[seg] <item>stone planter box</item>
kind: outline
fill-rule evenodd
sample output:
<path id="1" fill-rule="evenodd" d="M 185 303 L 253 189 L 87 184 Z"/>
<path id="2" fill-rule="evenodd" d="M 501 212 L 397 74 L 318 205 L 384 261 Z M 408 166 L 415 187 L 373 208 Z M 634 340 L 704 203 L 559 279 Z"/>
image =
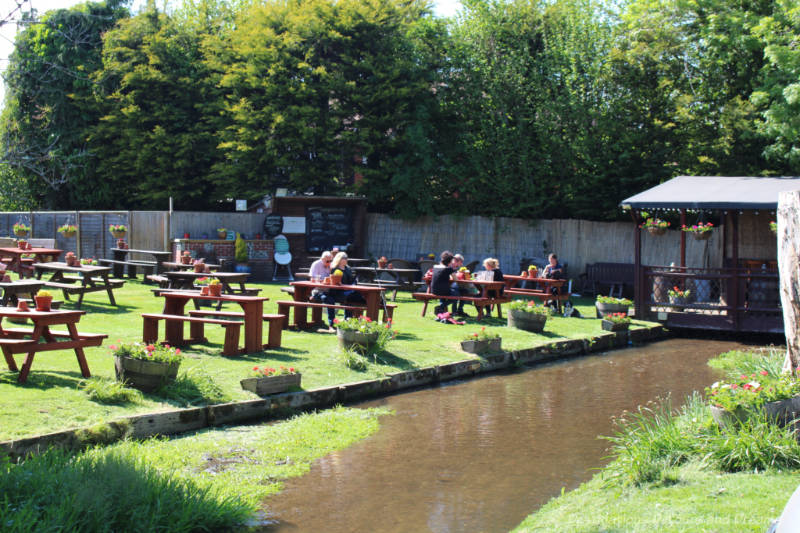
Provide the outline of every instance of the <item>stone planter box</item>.
<path id="1" fill-rule="evenodd" d="M 363 348 L 368 348 L 372 346 L 377 342 L 379 334 L 377 332 L 366 334 L 359 331 L 349 330 L 344 330 L 337 328 L 337 338 L 340 346 L 344 348 L 351 348 L 355 346 Z"/>
<path id="2" fill-rule="evenodd" d="M 477 354 L 489 351 L 501 351 L 502 338 L 495 338 L 497 339 L 477 340 L 469 340 L 461 341 L 461 346 L 462 350 L 468 353 L 472 353 Z"/>
<path id="3" fill-rule="evenodd" d="M 597 302 L 595 303 L 597 314 L 597 318 L 602 318 L 608 314 L 621 313 L 628 314 L 629 306 L 627 305 L 613 303 L 615 304 Z"/>
<path id="4" fill-rule="evenodd" d="M 508 326 L 536 333 L 541 333 L 543 330 L 547 319 L 546 315 L 510 309 L 507 313 L 507 324 Z"/>
<path id="5" fill-rule="evenodd" d="M 721 428 L 725 428 L 734 424 L 738 421 L 744 421 L 755 413 L 759 413 L 763 410 L 770 418 L 776 421 L 779 425 L 784 426 L 796 419 L 800 419 L 800 395 L 792 398 L 765 403 L 761 408 L 750 411 L 743 408 L 739 408 L 734 412 L 712 405 L 710 406 L 713 418 Z"/>
<path id="6" fill-rule="evenodd" d="M 258 377 L 246 378 L 239 381 L 242 388 L 261 396 L 286 392 L 291 387 L 300 386 L 301 378 L 301 373 L 288 374 L 265 377 Z"/>
<path id="7" fill-rule="evenodd" d="M 167 363 L 115 356 L 115 368 L 117 380 L 122 381 L 131 386 L 145 392 L 152 392 L 163 386 L 173 382 L 176 378 L 180 363 L 181 362 Z"/>
<path id="8" fill-rule="evenodd" d="M 615 323 L 611 321 L 606 320 L 602 320 L 601 323 L 603 330 L 612 332 L 625 331 L 629 330 L 629 323 Z"/>

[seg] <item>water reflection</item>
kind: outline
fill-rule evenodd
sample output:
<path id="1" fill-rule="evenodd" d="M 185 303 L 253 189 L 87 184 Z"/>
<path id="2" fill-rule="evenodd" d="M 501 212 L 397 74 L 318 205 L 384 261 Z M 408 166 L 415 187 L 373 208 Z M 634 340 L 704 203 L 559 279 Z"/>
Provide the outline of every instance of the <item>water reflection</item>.
<path id="1" fill-rule="evenodd" d="M 368 402 L 364 406 L 386 405 L 397 413 L 382 419 L 380 431 L 364 441 L 318 460 L 307 475 L 287 482 L 285 490 L 266 502 L 267 511 L 279 523 L 262 531 L 355 532 L 506 532 L 518 524 L 525 516 L 560 492 L 562 487 L 570 490 L 591 477 L 594 469 L 602 465 L 607 444 L 597 436 L 611 434 L 611 417 L 670 393 L 678 400 L 716 380 L 717 374 L 705 364 L 711 356 L 741 346 L 732 342 L 676 339 L 607 354 L 552 364 L 510 374 L 493 376 Z"/>

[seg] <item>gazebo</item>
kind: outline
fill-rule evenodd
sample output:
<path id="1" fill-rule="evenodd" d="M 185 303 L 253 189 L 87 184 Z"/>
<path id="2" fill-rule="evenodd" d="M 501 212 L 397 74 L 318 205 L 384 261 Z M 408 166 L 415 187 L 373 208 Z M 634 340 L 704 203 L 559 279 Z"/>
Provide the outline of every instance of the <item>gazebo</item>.
<path id="1" fill-rule="evenodd" d="M 680 176 L 624 200 L 620 206 L 630 210 L 635 223 L 635 313 L 642 319 L 660 321 L 671 327 L 733 331 L 783 333 L 783 323 L 780 305 L 776 238 L 769 225 L 774 219 L 780 192 L 800 189 L 800 177 L 744 177 Z M 646 227 L 645 221 L 675 217 L 679 219 L 680 245 L 679 263 L 648 265 L 642 264 L 643 246 L 656 245 L 654 239 L 664 239 L 664 228 Z M 706 238 L 703 243 L 692 244 L 705 246 L 703 257 L 707 265 L 686 265 L 687 239 Z M 716 221 L 713 231 L 715 235 L 680 231 L 682 226 Z"/>

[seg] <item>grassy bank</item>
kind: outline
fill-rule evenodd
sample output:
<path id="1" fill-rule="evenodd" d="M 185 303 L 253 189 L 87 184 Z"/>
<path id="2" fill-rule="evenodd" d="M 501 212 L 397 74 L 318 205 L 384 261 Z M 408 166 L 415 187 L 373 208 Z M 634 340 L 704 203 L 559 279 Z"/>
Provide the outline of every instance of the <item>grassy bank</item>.
<path id="1" fill-rule="evenodd" d="M 637 413 L 624 413 L 618 421 L 616 434 L 608 438 L 611 444 L 611 463 L 578 489 L 554 499 L 526 519 L 514 532 L 547 531 L 595 532 L 600 531 L 640 532 L 739 531 L 764 532 L 773 519 L 777 518 L 797 485 L 800 466 L 800 448 L 792 428 L 781 428 L 764 416 L 755 416 L 722 431 L 715 423 L 705 400 L 695 394 L 676 412 L 668 402 L 640 408 Z M 709 363 L 733 376 L 744 373 L 779 372 L 783 354 L 779 352 L 737 352 L 724 354 Z"/>
<path id="2" fill-rule="evenodd" d="M 106 347 L 86 349 L 88 362 L 94 378 L 86 389 L 73 353 L 66 351 L 37 353 L 27 384 L 16 384 L 16 375 L 3 366 L 0 372 L 0 440 L 18 438 L 77 426 L 86 426 L 121 416 L 193 405 L 201 405 L 256 397 L 241 389 L 239 382 L 253 366 L 294 366 L 303 373 L 302 387 L 307 389 L 363 380 L 393 372 L 457 361 L 474 357 L 460 351 L 460 341 L 468 334 L 483 326 L 501 333 L 505 350 L 530 348 L 565 339 L 590 338 L 602 333 L 600 321 L 594 318 L 593 300 L 578 300 L 578 308 L 586 318 L 550 318 L 542 335 L 506 328 L 504 320 L 494 318 L 478 322 L 472 317 L 465 326 L 444 325 L 433 320 L 430 309 L 426 318 L 420 316 L 422 304 L 409 298 L 407 293 L 399 293 L 395 317 L 398 336 L 378 358 L 369 360 L 364 371 L 355 371 L 344 364 L 334 335 L 330 333 L 285 331 L 281 348 L 230 359 L 219 355 L 223 340 L 223 328 L 206 326 L 209 344 L 188 346 L 183 352 L 187 357 L 181 367 L 184 376 L 177 385 L 160 394 L 128 394 L 110 388 L 114 378 L 113 363 L 107 346 L 120 341 L 139 341 L 142 333 L 141 313 L 161 311 L 163 300 L 152 295 L 151 286 L 129 281 L 115 294 L 119 307 L 109 306 L 103 293 L 89 294 L 82 308 L 88 312 L 78 324 L 78 330 L 110 334 Z M 275 301 L 288 298 L 278 284 L 261 284 L 262 295 L 270 298 L 265 307 L 266 312 L 276 312 Z"/>
<path id="3" fill-rule="evenodd" d="M 172 439 L 153 439 L 143 442 L 124 442 L 74 455 L 54 450 L 19 464 L 0 463 L 0 521 L 3 531 L 14 532 L 39 531 L 122 531 L 134 528 L 144 531 L 218 531 L 244 522 L 254 516 L 262 498 L 279 490 L 283 480 L 305 473 L 315 459 L 366 437 L 378 429 L 378 417 L 388 411 L 377 409 L 353 409 L 335 408 L 319 413 L 301 415 L 290 420 L 272 424 L 205 431 Z"/>

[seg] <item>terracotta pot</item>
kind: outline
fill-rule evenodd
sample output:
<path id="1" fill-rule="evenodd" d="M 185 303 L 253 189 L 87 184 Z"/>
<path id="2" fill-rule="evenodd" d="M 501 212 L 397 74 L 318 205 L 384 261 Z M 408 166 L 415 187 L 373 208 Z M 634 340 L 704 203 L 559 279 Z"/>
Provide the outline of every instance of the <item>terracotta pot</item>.
<path id="1" fill-rule="evenodd" d="M 191 256 L 185 255 L 181 257 L 181 263 L 187 265 L 188 265 L 192 264 L 192 260 Z"/>
<path id="2" fill-rule="evenodd" d="M 197 273 L 203 273 L 205 269 L 205 265 L 202 263 L 195 263 L 194 266 L 194 272 Z"/>
<path id="3" fill-rule="evenodd" d="M 51 310 L 51 305 L 53 298 L 52 296 L 33 296 L 36 304 L 36 311 L 47 312 Z"/>
<path id="4" fill-rule="evenodd" d="M 19 249 L 25 250 L 26 248 L 26 242 L 24 241 L 18 241 L 18 243 L 17 244 Z"/>
<path id="5" fill-rule="evenodd" d="M 208 287 L 209 291 L 209 295 L 213 296 L 220 297 L 222 292 L 222 285 L 220 284 L 217 284 L 213 285 L 209 285 Z"/>
<path id="6" fill-rule="evenodd" d="M 24 312 L 30 311 L 29 310 L 29 309 L 27 301 L 23 300 L 19 300 L 18 303 L 17 307 L 17 311 Z"/>
<path id="7" fill-rule="evenodd" d="M 258 377 L 246 378 L 239 381 L 242 388 L 261 396 L 286 392 L 289 388 L 294 386 L 299 387 L 301 380 L 301 374 L 297 373 L 265 377 Z"/>
<path id="8" fill-rule="evenodd" d="M 218 238 L 223 240 L 227 239 L 227 232 L 218 232 Z"/>
<path id="9" fill-rule="evenodd" d="M 201 296 L 208 296 L 210 295 L 210 291 L 209 286 L 202 286 L 201 289 Z"/>
<path id="10" fill-rule="evenodd" d="M 342 276 L 331 276 L 330 281 L 331 285 L 341 285 Z"/>

